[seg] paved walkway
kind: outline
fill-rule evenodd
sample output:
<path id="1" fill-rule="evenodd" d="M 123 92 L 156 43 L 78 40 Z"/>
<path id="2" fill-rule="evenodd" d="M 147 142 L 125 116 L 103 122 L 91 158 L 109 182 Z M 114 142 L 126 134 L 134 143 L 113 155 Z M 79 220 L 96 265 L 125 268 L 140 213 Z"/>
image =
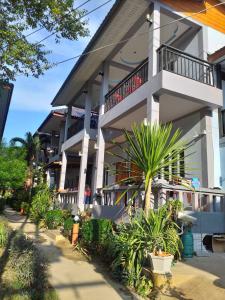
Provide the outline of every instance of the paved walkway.
<path id="1" fill-rule="evenodd" d="M 30 238 L 34 240 L 36 244 L 45 254 L 47 256 L 50 263 L 49 268 L 49 280 L 51 284 L 56 290 L 60 300 L 70 300 L 74 299 L 81 300 L 119 300 L 123 299 L 125 300 L 138 299 L 133 296 L 122 286 L 110 280 L 104 273 L 100 267 L 83 260 L 78 258 L 73 251 L 69 243 L 65 242 L 56 245 L 55 240 L 54 240 L 32 223 L 23 216 L 21 216 L 10 208 L 6 208 L 5 213 L 11 227 L 15 229 L 21 229 Z"/>

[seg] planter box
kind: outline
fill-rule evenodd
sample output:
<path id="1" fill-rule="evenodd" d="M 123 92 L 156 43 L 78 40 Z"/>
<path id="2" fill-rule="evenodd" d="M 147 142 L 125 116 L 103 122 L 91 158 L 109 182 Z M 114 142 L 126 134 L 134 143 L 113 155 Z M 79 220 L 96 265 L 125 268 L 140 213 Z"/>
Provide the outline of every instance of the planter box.
<path id="1" fill-rule="evenodd" d="M 152 253 L 149 254 L 151 264 L 151 268 L 154 274 L 155 273 L 162 274 L 166 274 L 171 273 L 171 268 L 172 262 L 174 258 L 174 256 L 173 255 L 163 256 L 156 256 Z"/>

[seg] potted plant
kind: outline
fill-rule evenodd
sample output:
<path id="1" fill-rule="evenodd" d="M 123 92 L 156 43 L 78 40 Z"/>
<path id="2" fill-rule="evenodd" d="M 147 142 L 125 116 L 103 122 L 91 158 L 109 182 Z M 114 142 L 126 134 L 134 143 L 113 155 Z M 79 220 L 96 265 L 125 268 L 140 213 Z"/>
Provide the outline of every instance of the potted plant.
<path id="1" fill-rule="evenodd" d="M 149 234 L 151 242 L 150 246 L 152 250 L 149 254 L 150 261 L 150 265 L 153 273 L 164 274 L 171 273 L 171 266 L 174 258 L 174 254 L 178 253 L 179 255 L 179 251 L 181 244 L 180 239 L 178 233 L 178 227 L 176 223 L 172 219 L 171 211 L 170 213 L 166 207 L 161 207 L 157 211 L 151 210 L 149 214 L 148 220 L 149 224 Z"/>
<path id="2" fill-rule="evenodd" d="M 150 258 L 151 268 L 153 272 L 153 273 L 162 274 L 166 274 L 171 273 L 171 267 L 174 257 L 174 256 L 167 252 L 162 251 L 161 249 L 158 250 L 153 252 L 149 254 L 151 259 Z"/>

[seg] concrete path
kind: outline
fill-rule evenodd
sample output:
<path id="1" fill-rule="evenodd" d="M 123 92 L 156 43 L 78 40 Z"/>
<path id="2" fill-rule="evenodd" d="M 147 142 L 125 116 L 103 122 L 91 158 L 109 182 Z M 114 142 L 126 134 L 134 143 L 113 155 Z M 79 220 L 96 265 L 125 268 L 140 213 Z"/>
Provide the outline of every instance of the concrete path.
<path id="1" fill-rule="evenodd" d="M 45 254 L 50 262 L 49 269 L 49 279 L 50 283 L 56 290 L 60 300 L 70 300 L 74 299 L 81 300 L 119 300 L 123 299 L 125 300 L 138 299 L 128 292 L 125 287 L 110 280 L 100 267 L 90 263 L 81 258 L 80 260 L 72 250 L 71 245 L 65 241 L 65 242 L 57 244 L 55 242 L 47 233 L 40 231 L 36 225 L 32 223 L 23 216 L 21 216 L 10 208 L 5 208 L 5 215 L 7 218 L 10 226 L 15 229 L 21 229 L 29 238 L 33 239 L 36 244 Z"/>

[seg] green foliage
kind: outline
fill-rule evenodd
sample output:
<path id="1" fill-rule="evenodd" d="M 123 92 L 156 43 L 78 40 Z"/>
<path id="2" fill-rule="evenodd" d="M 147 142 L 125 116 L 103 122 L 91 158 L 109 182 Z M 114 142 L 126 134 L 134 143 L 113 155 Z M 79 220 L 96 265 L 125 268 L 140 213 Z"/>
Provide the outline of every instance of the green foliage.
<path id="1" fill-rule="evenodd" d="M 64 223 L 63 213 L 62 210 L 51 210 L 45 213 L 44 220 L 45 224 L 48 229 L 57 229 L 58 227 L 63 225 Z"/>
<path id="2" fill-rule="evenodd" d="M 187 144 L 181 139 L 181 130 L 177 129 L 173 133 L 172 128 L 172 124 L 168 125 L 164 125 L 152 124 L 146 125 L 143 123 L 139 125 L 134 124 L 131 131 L 124 130 L 124 135 L 126 143 L 125 147 L 118 144 L 118 147 L 122 150 L 122 155 L 118 155 L 114 153 L 110 153 L 117 157 L 122 161 L 130 165 L 130 163 L 136 166 L 139 171 L 138 174 L 132 172 L 124 179 L 120 183 L 128 183 L 135 182 L 137 185 L 137 178 L 140 182 L 140 173 L 143 173 L 144 177 L 145 195 L 145 209 L 146 215 L 150 207 L 150 200 L 152 180 L 160 174 L 177 178 L 180 174 L 177 174 L 177 164 L 180 160 L 180 166 L 185 165 L 181 162 L 185 159 L 181 154 L 187 148 Z M 126 167 L 123 171 L 127 174 Z M 141 179 L 140 185 L 143 183 Z M 134 195 L 137 193 L 137 190 Z"/>
<path id="3" fill-rule="evenodd" d="M 30 218 L 36 223 L 37 223 L 42 219 L 44 219 L 45 215 L 49 209 L 52 204 L 52 194 L 47 185 L 42 185 L 36 189 L 36 192 L 33 197 L 30 211 Z"/>
<path id="4" fill-rule="evenodd" d="M 12 239 L 10 253 L 10 266 L 13 270 L 15 274 L 17 287 L 21 289 L 29 289 L 31 292 L 33 288 L 38 293 L 42 294 L 42 290 L 45 290 L 47 287 L 47 262 L 45 258 L 33 244 L 30 240 L 25 237 L 21 232 L 17 232 Z"/>
<path id="5" fill-rule="evenodd" d="M 40 141 L 38 136 L 32 136 L 34 135 L 30 132 L 27 132 L 24 139 L 17 137 L 13 138 L 11 141 L 11 145 L 14 146 L 15 146 L 16 143 L 18 143 L 22 144 L 22 149 L 24 149 L 25 154 L 25 158 L 27 162 L 28 166 L 31 166 L 32 161 L 34 161 L 38 152 L 38 151 L 40 148 Z"/>
<path id="6" fill-rule="evenodd" d="M 73 227 L 74 221 L 72 217 L 68 217 L 70 218 L 66 218 L 64 221 L 64 231 L 71 231 Z"/>
<path id="7" fill-rule="evenodd" d="M 29 37 L 25 35 L 25 32 L 30 32 L 43 28 L 43 32 L 48 31 L 47 35 L 52 34 L 55 39 L 55 43 L 59 42 L 63 38 L 71 40 L 77 40 L 79 36 L 82 37 L 86 36 L 89 32 L 85 29 L 86 23 L 85 19 L 81 19 L 87 11 L 83 10 L 75 10 L 73 7 L 77 5 L 71 0 L 66 0 L 24 1 L 2 0 L 0 6 L 0 21 L 1 25 L 0 34 L 0 57 L 1 55 L 0 76 L 0 80 L 14 80 L 17 74 L 31 75 L 37 77 L 45 72 L 45 70 L 50 68 L 52 66 L 48 62 L 47 56 L 50 52 L 45 49 L 44 44 L 36 42 L 38 39 L 32 42 Z"/>
<path id="8" fill-rule="evenodd" d="M 21 207 L 24 211 L 24 214 L 29 215 L 30 209 L 30 204 L 27 202 L 23 202 L 21 203 Z"/>
<path id="9" fill-rule="evenodd" d="M 0 221 L 0 248 L 1 248 L 5 247 L 8 241 L 9 233 L 10 232 L 8 227 L 6 223 L 4 222 Z"/>
<path id="10" fill-rule="evenodd" d="M 0 214 L 3 213 L 6 202 L 5 198 L 1 197 L 3 198 L 0 197 Z"/>
<path id="11" fill-rule="evenodd" d="M 24 149 L 23 149 L 16 147 L 8 147 L 2 144 L 0 146 L 0 187 L 2 190 L 13 189 L 17 189 L 23 187 L 25 179 L 27 175 L 27 167 L 25 159 L 25 154 Z"/>
<path id="12" fill-rule="evenodd" d="M 96 247 L 101 249 L 106 247 L 105 246 L 107 245 L 108 241 L 112 234 L 113 229 L 112 225 L 112 221 L 107 219 L 91 219 L 87 221 L 84 221 L 82 224 L 81 231 L 82 241 L 85 245 L 91 249 Z"/>
<path id="13" fill-rule="evenodd" d="M 173 221 L 171 218 L 171 214 L 164 206 L 156 211 L 151 210 L 147 216 L 145 213 L 141 213 L 133 218 L 130 223 L 125 225 L 123 224 L 118 227 L 117 232 L 113 234 L 109 240 L 107 250 L 107 254 L 112 263 L 112 270 L 115 275 L 126 284 L 133 287 L 143 293 L 147 293 L 148 287 L 151 288 L 150 284 L 145 287 L 146 281 L 143 277 L 142 269 L 145 264 L 148 264 L 148 253 L 160 249 L 171 254 L 179 256 L 182 245 L 178 232 L 179 228 Z"/>

